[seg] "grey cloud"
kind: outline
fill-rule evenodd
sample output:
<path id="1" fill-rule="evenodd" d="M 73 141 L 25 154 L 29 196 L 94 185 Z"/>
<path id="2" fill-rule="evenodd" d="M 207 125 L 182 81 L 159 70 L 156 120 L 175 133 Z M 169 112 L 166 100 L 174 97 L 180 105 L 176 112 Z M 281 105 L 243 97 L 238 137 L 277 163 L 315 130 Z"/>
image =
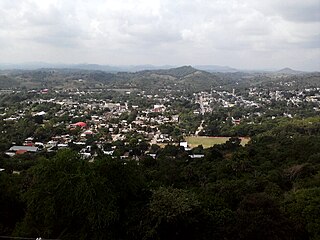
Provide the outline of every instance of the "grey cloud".
<path id="1" fill-rule="evenodd" d="M 45 9 L 40 9 L 35 3 L 31 3 L 26 7 L 22 7 L 21 13 L 18 16 L 17 23 L 21 22 L 15 27 L 13 27 L 16 31 L 18 39 L 45 44 L 61 47 L 73 47 L 80 46 L 80 39 L 85 38 L 85 31 L 82 30 L 81 22 L 73 12 L 67 12 L 63 9 L 59 9 L 53 5 L 51 5 Z"/>
<path id="2" fill-rule="evenodd" d="M 299 48 L 303 48 L 316 49 L 316 48 L 320 49 L 320 34 L 318 34 L 305 40 L 298 43 L 297 45 Z"/>
<path id="3" fill-rule="evenodd" d="M 294 22 L 320 22 L 320 4 L 319 0 L 285 0 L 281 1 L 275 0 L 261 1 L 255 0 L 251 0 L 250 5 L 262 12 L 269 15 L 276 15 L 280 16 L 286 20 Z"/>
<path id="4" fill-rule="evenodd" d="M 256 0 L 230 0 L 226 1 L 218 0 L 103 0 L 0 0 L 0 41 L 3 45 L 2 54 L 13 60 L 18 59 L 15 55 L 24 58 L 28 58 L 30 54 L 29 48 L 33 48 L 34 56 L 39 56 L 45 61 L 64 61 L 58 58 L 63 54 L 68 55 L 68 61 L 88 61 L 106 64 L 120 63 L 129 64 L 149 63 L 156 64 L 222 64 L 226 65 L 238 63 L 238 67 L 242 65 L 279 64 L 282 60 L 293 64 L 292 56 L 297 55 L 315 59 L 320 57 L 319 52 L 309 53 L 314 49 L 319 49 L 319 23 L 318 16 L 319 0 L 270 0 L 266 1 Z M 12 55 L 12 49 L 16 49 L 17 53 Z M 49 52 L 45 56 L 40 53 L 44 51 Z M 292 53 L 289 60 L 289 56 L 285 51 Z M 39 59 L 29 59 L 34 62 Z M 269 56 L 276 56 L 272 60 Z"/>
<path id="5" fill-rule="evenodd" d="M 171 26 L 168 24 L 163 24 L 165 25 L 154 23 L 156 24 L 149 23 L 147 24 L 140 24 L 142 25 L 137 24 L 129 25 L 123 28 L 122 29 L 123 32 L 130 35 L 134 40 L 135 42 L 140 43 L 146 43 L 152 45 L 156 45 L 162 43 L 167 43 L 174 42 L 178 41 L 182 39 L 180 34 L 177 29 L 173 26 Z"/>
<path id="6" fill-rule="evenodd" d="M 310 22 L 319 22 L 320 20 L 320 2 L 318 1 L 317 0 L 317 4 L 306 6 L 300 6 L 296 7 L 294 6 L 290 6 L 286 9 L 287 8 L 282 8 L 281 11 L 282 12 L 284 17 L 289 20 L 291 21 Z"/>

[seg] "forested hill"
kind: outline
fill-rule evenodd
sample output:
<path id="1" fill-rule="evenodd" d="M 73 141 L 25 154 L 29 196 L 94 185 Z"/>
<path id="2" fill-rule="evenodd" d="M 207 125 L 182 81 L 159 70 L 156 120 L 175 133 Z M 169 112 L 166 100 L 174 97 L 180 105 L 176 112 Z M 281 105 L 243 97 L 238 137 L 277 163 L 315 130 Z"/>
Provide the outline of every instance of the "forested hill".
<path id="1" fill-rule="evenodd" d="M 0 86 L 7 89 L 25 88 L 29 89 L 54 88 L 99 88 L 103 87 L 112 88 L 128 88 L 153 89 L 165 88 L 198 90 L 217 85 L 217 81 L 218 77 L 214 74 L 192 68 L 191 66 L 184 66 L 178 68 L 158 70 L 148 70 L 136 72 L 127 72 L 111 73 L 100 71 L 95 71 L 71 69 L 47 69 L 23 71 L 21 70 L 5 71 L 0 79 Z M 10 78 L 13 80 L 9 85 L 5 78 Z"/>
<path id="2" fill-rule="evenodd" d="M 7 170 L 0 172 L 0 234 L 9 236 L 38 237 L 60 239 L 163 239 L 167 240 L 192 239 L 224 239 L 228 240 L 247 239 L 275 240 L 309 239 L 316 240 L 320 238 L 320 118 L 301 120 L 291 120 L 269 123 L 261 128 L 266 130 L 253 137 L 250 143 L 243 147 L 238 138 L 232 138 L 224 144 L 205 149 L 201 147 L 193 149 L 193 154 L 202 153 L 206 156 L 201 159 L 191 159 L 185 151 L 178 147 L 171 145 L 157 149 L 157 160 L 145 155 L 139 162 L 134 160 L 114 159 L 109 156 L 98 156 L 93 163 L 81 158 L 77 153 L 67 150 L 36 157 L 24 154 L 13 159 L 0 155 L 0 164 Z M 20 169 L 20 175 L 12 174 L 12 169 Z"/>
<path id="3" fill-rule="evenodd" d="M 149 70 L 134 72 L 123 72 L 113 73 L 101 71 L 73 69 L 52 69 L 26 70 L 14 70 L 0 71 L 0 89 L 41 89 L 45 88 L 68 89 L 112 88 L 138 88 L 144 90 L 165 88 L 170 89 L 197 91 L 210 90 L 210 88 L 222 86 L 231 88 L 235 87 L 248 87 L 263 83 L 264 84 L 281 81 L 308 84 L 312 83 L 312 86 L 320 86 L 320 73 L 306 73 L 290 71 L 284 71 L 265 73 L 253 72 L 211 73 L 196 69 L 190 66 L 184 66 L 176 68 L 157 70 Z"/>
<path id="4" fill-rule="evenodd" d="M 190 74 L 192 74 L 200 70 L 198 70 L 190 66 L 183 66 L 181 67 L 168 69 L 152 70 L 141 71 L 137 73 L 144 74 L 156 74 L 166 76 L 171 76 L 177 78 L 182 78 Z"/>

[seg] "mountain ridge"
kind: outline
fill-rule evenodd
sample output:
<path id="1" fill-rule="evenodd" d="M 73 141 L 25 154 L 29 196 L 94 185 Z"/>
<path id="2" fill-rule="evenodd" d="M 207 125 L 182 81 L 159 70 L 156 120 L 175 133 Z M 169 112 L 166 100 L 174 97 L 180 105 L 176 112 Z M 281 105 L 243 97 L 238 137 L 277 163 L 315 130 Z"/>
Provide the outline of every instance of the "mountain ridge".
<path id="1" fill-rule="evenodd" d="M 276 72 L 276 73 L 285 74 L 299 74 L 304 72 L 302 71 L 294 70 L 294 69 L 287 67 L 281 69 L 277 71 Z"/>
<path id="2" fill-rule="evenodd" d="M 311 71 L 300 71 L 287 67 L 280 69 L 265 70 L 261 69 L 251 69 L 253 70 L 245 69 L 239 69 L 227 66 L 215 65 L 184 65 L 180 66 L 176 65 L 153 65 L 149 64 L 141 65 L 106 65 L 86 63 L 72 64 L 56 63 L 34 62 L 27 63 L 21 63 L 17 64 L 7 63 L 0 63 L 0 70 L 29 70 L 52 69 L 67 69 L 95 71 L 101 71 L 113 73 L 126 72 L 131 72 L 131 73 L 143 71 L 154 70 L 166 70 L 189 66 L 201 71 L 212 73 L 226 73 L 249 72 L 273 73 L 276 74 L 298 74 L 310 72 L 319 72 L 319 70 Z"/>

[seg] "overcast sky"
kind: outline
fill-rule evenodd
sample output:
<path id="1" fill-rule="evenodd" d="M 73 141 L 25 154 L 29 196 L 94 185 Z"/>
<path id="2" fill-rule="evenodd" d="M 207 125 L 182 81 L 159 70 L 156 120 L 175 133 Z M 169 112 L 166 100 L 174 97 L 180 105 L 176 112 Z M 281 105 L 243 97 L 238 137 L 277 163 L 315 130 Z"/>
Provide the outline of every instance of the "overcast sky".
<path id="1" fill-rule="evenodd" d="M 115 65 L 137 65 L 142 64 L 165 65 L 197 65 L 204 64 L 225 65 L 245 69 L 260 69 L 290 67 L 302 70 L 320 70 L 320 0 L 157 0 L 0 0 L 0 63 L 42 62 L 57 63 L 91 63 Z"/>

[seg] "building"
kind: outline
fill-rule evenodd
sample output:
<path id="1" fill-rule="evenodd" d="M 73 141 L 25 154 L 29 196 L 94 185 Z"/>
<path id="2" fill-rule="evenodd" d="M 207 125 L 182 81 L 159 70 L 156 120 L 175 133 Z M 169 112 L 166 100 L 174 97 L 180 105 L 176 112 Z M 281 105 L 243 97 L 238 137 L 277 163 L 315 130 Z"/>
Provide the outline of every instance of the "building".
<path id="1" fill-rule="evenodd" d="M 17 154 L 23 154 L 27 152 L 30 153 L 35 153 L 39 151 L 39 148 L 34 146 L 12 146 L 6 153 L 7 155 L 12 156 L 16 155 Z"/>

